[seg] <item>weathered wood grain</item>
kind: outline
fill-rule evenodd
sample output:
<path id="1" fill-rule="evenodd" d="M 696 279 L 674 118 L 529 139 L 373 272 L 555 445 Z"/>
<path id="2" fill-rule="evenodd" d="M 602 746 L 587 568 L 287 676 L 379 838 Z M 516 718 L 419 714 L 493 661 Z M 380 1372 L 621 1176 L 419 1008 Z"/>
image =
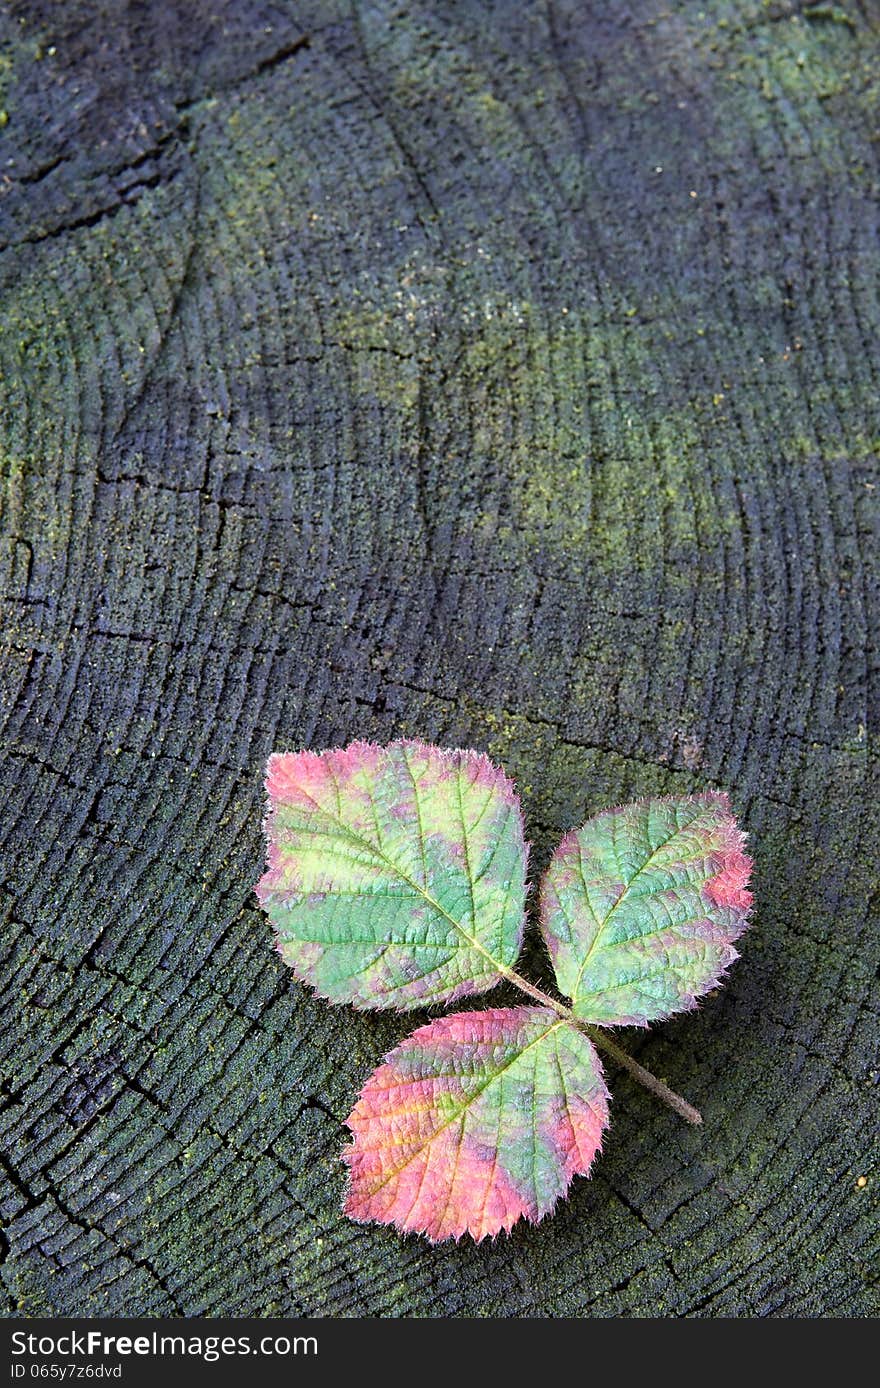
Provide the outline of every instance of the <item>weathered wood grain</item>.
<path id="1" fill-rule="evenodd" d="M 1 1255 L 7 1314 L 864 1316 L 876 1311 L 878 1003 L 876 732 L 878 354 L 877 117 L 880 15 L 873 0 L 809 6 L 784 0 L 552 0 L 542 3 L 155 0 L 143 5 L 23 0 L 3 6 L 0 116 L 2 783 Z M 596 1172 L 548 1222 L 487 1245 L 431 1246 L 342 1218 L 341 1120 L 374 1062 L 413 1025 L 316 1003 L 281 965 L 251 891 L 263 865 L 261 768 L 269 751 L 401 735 L 485 749 L 521 784 L 538 867 L 561 832 L 601 806 L 646 793 L 726 785 L 753 838 L 759 909 L 728 987 L 695 1014 L 625 1041 L 704 1111 L 705 1127 L 692 1130 L 615 1074 L 613 1127 Z"/>

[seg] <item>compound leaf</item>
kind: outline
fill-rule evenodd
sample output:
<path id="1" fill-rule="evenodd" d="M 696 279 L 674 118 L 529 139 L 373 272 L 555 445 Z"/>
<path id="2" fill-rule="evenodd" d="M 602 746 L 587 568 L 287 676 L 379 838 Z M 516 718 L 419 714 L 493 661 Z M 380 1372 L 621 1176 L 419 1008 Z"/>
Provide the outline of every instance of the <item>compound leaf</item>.
<path id="1" fill-rule="evenodd" d="M 752 863 L 743 851 L 744 840 L 723 793 L 710 792 L 694 796 L 646 799 L 600 814 L 561 840 L 542 883 L 540 904 L 541 922 L 561 991 L 571 998 L 576 1017 L 601 1024 L 645 1024 L 694 1006 L 697 997 L 716 986 L 727 967 L 738 956 L 731 943 L 744 931 L 753 896 L 746 890 Z"/>
<path id="2" fill-rule="evenodd" d="M 417 1008 L 490 989 L 518 958 L 524 922 L 526 851 L 519 803 L 510 780 L 484 756 L 473 751 L 445 750 L 412 741 L 396 741 L 384 747 L 362 742 L 330 751 L 274 754 L 268 761 L 268 868 L 255 889 L 275 928 L 279 951 L 298 977 L 330 1001 L 366 1008 Z"/>
<path id="3" fill-rule="evenodd" d="M 588 1173 L 608 1120 L 608 1096 L 596 1051 L 586 1036 L 545 1007 L 519 1007 L 455 1013 L 419 1028 L 389 1055 L 367 1082 L 347 1122 L 355 1138 L 344 1155 L 351 1172 L 345 1211 L 356 1220 L 390 1223 L 405 1231 L 419 1231 L 434 1241 L 469 1233 L 477 1240 L 509 1228 L 521 1216 L 537 1222 L 567 1190 L 573 1175 Z"/>

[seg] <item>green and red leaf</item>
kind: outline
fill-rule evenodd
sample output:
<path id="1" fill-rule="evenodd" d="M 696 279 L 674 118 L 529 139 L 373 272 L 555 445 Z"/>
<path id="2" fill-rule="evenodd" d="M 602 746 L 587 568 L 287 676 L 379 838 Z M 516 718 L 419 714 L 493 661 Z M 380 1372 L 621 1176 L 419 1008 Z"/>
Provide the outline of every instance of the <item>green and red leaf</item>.
<path id="1" fill-rule="evenodd" d="M 547 1008 L 523 1007 L 455 1013 L 418 1029 L 389 1055 L 367 1082 L 347 1123 L 355 1138 L 344 1155 L 351 1172 L 345 1211 L 356 1220 L 390 1223 L 404 1231 L 417 1231 L 436 1241 L 469 1233 L 477 1240 L 508 1230 L 520 1216 L 535 1222 L 552 1209 L 577 1174 L 587 1175 L 608 1121 L 608 1096 L 596 1050 L 584 1035 Z"/>
<path id="2" fill-rule="evenodd" d="M 444 750 L 416 742 L 398 741 L 383 747 L 357 741 L 343 750 L 274 754 L 268 762 L 268 866 L 256 889 L 275 929 L 278 949 L 297 976 L 329 1000 L 365 1008 L 417 1008 L 490 989 L 517 959 L 523 932 L 527 854 L 518 799 L 509 779 L 484 756 L 472 751 Z"/>
<path id="3" fill-rule="evenodd" d="M 454 1013 L 420 1028 L 396 1048 L 368 1080 L 347 1122 L 354 1139 L 344 1154 L 350 1176 L 345 1210 L 355 1220 L 385 1223 L 438 1240 L 469 1234 L 479 1240 L 548 1214 L 576 1174 L 588 1175 L 608 1121 L 608 1094 L 592 1037 L 602 1043 L 594 1025 L 645 1024 L 689 1007 L 720 982 L 749 918 L 751 861 L 724 793 L 648 799 L 602 813 L 562 839 L 541 885 L 540 918 L 560 989 L 573 1000 L 570 1011 L 514 972 L 524 927 L 527 853 L 518 798 L 505 774 L 479 753 L 398 740 L 384 747 L 361 742 L 330 751 L 275 754 L 268 762 L 267 867 L 257 887 L 284 960 L 323 997 L 359 1007 L 418 1008 L 486 990 L 504 977 L 547 1005 Z M 608 1042 L 613 1053 L 692 1123 L 700 1115 Z"/>
<path id="4" fill-rule="evenodd" d="M 696 998 L 715 987 L 737 954 L 732 945 L 745 928 L 753 897 L 747 889 L 752 864 L 725 794 L 710 792 L 694 796 L 648 799 L 600 814 L 561 840 L 541 886 L 541 922 L 561 991 L 569 997 L 576 1017 L 599 1024 L 646 1024 L 694 1006 Z"/>

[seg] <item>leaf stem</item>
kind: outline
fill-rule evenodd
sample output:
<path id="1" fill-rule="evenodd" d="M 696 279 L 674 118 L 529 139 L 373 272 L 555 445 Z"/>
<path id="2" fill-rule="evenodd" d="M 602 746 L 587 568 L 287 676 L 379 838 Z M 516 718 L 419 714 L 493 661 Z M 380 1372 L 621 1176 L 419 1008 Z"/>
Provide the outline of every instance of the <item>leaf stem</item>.
<path id="1" fill-rule="evenodd" d="M 702 1124 L 702 1117 L 699 1111 L 634 1059 L 611 1039 L 606 1032 L 577 1018 L 571 1010 L 539 989 L 512 969 L 502 968 L 502 972 L 507 979 L 544 1006 L 548 1007 L 589 1036 L 591 1040 L 631 1074 L 642 1085 L 664 1102 L 690 1124 L 697 1125 Z"/>
<path id="2" fill-rule="evenodd" d="M 663 1101 L 691 1125 L 700 1125 L 703 1121 L 700 1112 L 658 1078 L 641 1065 L 619 1046 L 603 1030 L 585 1025 L 580 1028 L 587 1033 L 594 1043 L 614 1059 L 645 1087 Z"/>

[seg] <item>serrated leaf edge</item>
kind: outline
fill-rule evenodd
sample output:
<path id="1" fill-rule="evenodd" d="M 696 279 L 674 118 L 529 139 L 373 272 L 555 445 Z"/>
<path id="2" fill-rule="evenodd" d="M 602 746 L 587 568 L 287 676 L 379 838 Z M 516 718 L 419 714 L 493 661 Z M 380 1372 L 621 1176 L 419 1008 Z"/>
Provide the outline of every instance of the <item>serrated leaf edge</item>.
<path id="1" fill-rule="evenodd" d="M 297 966 L 285 958 L 279 934 L 260 895 L 259 888 L 263 877 L 270 866 L 268 848 L 272 823 L 276 812 L 269 786 L 273 763 L 290 756 L 309 755 L 319 759 L 325 756 L 360 749 L 371 752 L 384 751 L 399 747 L 425 754 L 461 758 L 470 766 L 476 762 L 490 766 L 509 806 L 517 816 L 523 845 L 524 906 L 533 888 L 528 878 L 531 844 L 526 837 L 523 810 L 515 783 L 502 766 L 491 759 L 488 754 L 473 748 L 443 747 L 416 739 L 398 738 L 385 744 L 358 739 L 344 745 L 328 747 L 317 751 L 307 748 L 271 752 L 266 762 L 264 784 L 268 802 L 262 818 L 263 837 L 267 847 L 264 870 L 254 889 L 261 908 L 266 914 L 273 932 L 274 947 L 284 965 L 302 986 L 309 988 L 314 996 L 334 1007 L 350 1006 L 357 1012 L 386 1011 L 405 1015 L 412 1012 L 450 1004 L 468 998 L 485 996 L 500 985 L 511 968 L 494 960 L 481 944 L 468 935 L 457 921 L 416 882 L 411 883 L 440 914 L 444 916 L 460 933 L 467 945 L 494 967 L 499 976 L 486 984 L 465 980 L 451 992 L 444 990 L 441 996 L 429 1001 L 420 996 L 407 1004 L 384 1004 L 355 999 L 340 1002 L 321 990 L 315 983 L 301 974 Z M 519 928 L 517 958 L 521 952 L 527 923 L 525 908 Z M 394 864 L 386 860 L 403 879 L 409 881 Z"/>
<path id="2" fill-rule="evenodd" d="M 741 852 L 747 846 L 749 834 L 741 828 L 732 808 L 728 791 L 711 789 L 685 794 L 648 795 L 597 810 L 576 826 L 566 831 L 554 849 L 550 863 L 570 840 L 575 840 L 583 828 L 601 818 L 650 805 L 718 802 L 731 818 Z M 685 993 L 680 1005 L 657 1013 L 649 1019 L 612 1022 L 594 1019 L 577 1012 L 577 1002 L 559 987 L 561 995 L 567 998 L 578 1021 L 603 1030 L 613 1030 L 620 1027 L 637 1026 L 643 1029 L 667 1020 L 681 1012 L 691 1012 L 699 1008 L 701 1000 L 714 993 L 726 978 L 730 968 L 741 956 L 732 943 L 726 943 L 727 955 L 701 994 Z M 544 884 L 549 868 L 549 864 L 538 886 L 539 922 L 542 939 L 549 953 L 551 948 L 544 932 L 548 911 L 544 896 Z M 754 899 L 743 909 L 739 927 L 731 939 L 738 939 L 748 927 L 754 908 Z M 586 956 L 579 973 L 582 977 Z M 657 846 L 656 853 L 666 844 Z"/>
<path id="3" fill-rule="evenodd" d="M 396 1220 L 386 1220 L 372 1216 L 361 1217 L 350 1210 L 354 1174 L 350 1159 L 356 1149 L 356 1137 L 345 1147 L 338 1160 L 345 1167 L 346 1181 L 342 1210 L 350 1220 L 363 1226 L 374 1224 L 394 1229 L 399 1236 L 424 1238 L 434 1246 L 453 1240 L 457 1245 L 466 1235 L 479 1244 L 488 1238 L 493 1244 L 502 1234 L 512 1238 L 514 1228 L 522 1224 L 533 1227 L 553 1216 L 560 1202 L 568 1198 L 572 1181 L 579 1177 L 589 1179 L 595 1162 L 602 1153 L 604 1135 L 610 1125 L 610 1109 L 613 1097 L 606 1082 L 604 1068 L 592 1042 L 598 1082 L 605 1109 L 600 1134 L 592 1157 L 586 1169 L 571 1176 L 566 1187 L 535 1217 L 519 1215 L 509 1227 L 476 1236 L 468 1228 L 435 1238 L 424 1228 L 409 1228 L 399 1225 Z M 494 1008 L 475 1008 L 444 1014 L 432 1021 L 454 1020 L 467 1015 L 478 1015 L 482 1012 L 504 1011 L 545 1012 L 554 1019 L 544 1032 L 516 1053 L 507 1064 L 514 1065 L 531 1046 L 539 1044 L 556 1029 L 564 1029 L 574 1032 L 589 1042 L 589 1038 L 575 1022 L 553 1014 L 548 1007 L 519 1004 L 512 1007 Z M 427 1022 L 394 1044 L 375 1065 L 358 1092 L 358 1096 L 344 1124 L 354 1134 L 350 1121 L 361 1099 L 365 1096 L 376 1073 L 385 1065 L 391 1063 L 399 1050 L 422 1033 L 429 1031 L 434 1022 Z M 492 1076 L 471 1099 L 470 1103 L 502 1073 L 503 1069 Z M 468 1109 L 468 1103 L 442 1127 L 448 1126 Z M 441 1128 L 429 1135 L 432 1142 Z M 565 1093 L 564 1076 L 562 1088 Z"/>

